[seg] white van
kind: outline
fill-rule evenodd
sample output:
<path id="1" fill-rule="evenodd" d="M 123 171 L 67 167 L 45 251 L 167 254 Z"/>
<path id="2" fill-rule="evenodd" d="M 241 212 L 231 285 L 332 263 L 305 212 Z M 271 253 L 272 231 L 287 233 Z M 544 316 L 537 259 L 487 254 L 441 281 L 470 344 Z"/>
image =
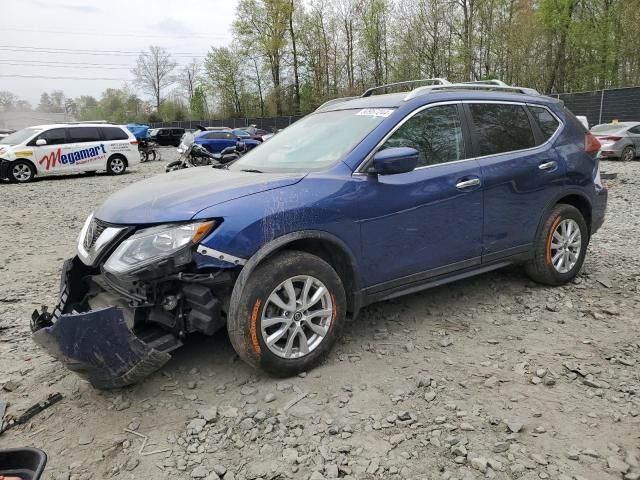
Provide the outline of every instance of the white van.
<path id="1" fill-rule="evenodd" d="M 86 124 L 78 123 L 35 126 L 20 130 L 0 140 L 0 177 L 21 183 L 29 182 L 36 176 L 53 175 L 67 173 L 106 171 L 113 175 L 121 175 L 129 166 L 139 163 L 138 141 L 126 127 L 110 124 Z"/>

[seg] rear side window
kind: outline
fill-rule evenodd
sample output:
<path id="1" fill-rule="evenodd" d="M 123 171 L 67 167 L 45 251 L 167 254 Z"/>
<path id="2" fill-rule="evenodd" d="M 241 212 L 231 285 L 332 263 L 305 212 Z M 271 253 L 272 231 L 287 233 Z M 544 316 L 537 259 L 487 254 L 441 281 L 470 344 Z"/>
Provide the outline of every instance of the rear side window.
<path id="1" fill-rule="evenodd" d="M 116 127 L 103 127 L 102 130 L 103 136 L 106 141 L 126 140 L 130 137 L 120 128 Z"/>
<path id="2" fill-rule="evenodd" d="M 417 168 L 460 160 L 465 158 L 463 135 L 457 105 L 443 105 L 425 109 L 411 118 L 405 123 L 388 139 L 382 148 L 403 147 L 410 147 L 419 151 L 419 157 Z"/>
<path id="3" fill-rule="evenodd" d="M 185 133 L 184 129 L 172 129 L 171 132 L 174 135 L 181 135 Z"/>
<path id="4" fill-rule="evenodd" d="M 40 139 L 45 139 L 48 145 L 56 145 L 63 144 L 67 143 L 66 128 L 55 128 L 49 130 L 42 133 L 35 139 L 33 143 L 35 144 L 35 140 Z"/>
<path id="5" fill-rule="evenodd" d="M 73 128 L 69 128 L 69 133 L 71 143 L 91 142 L 95 142 L 102 141 L 97 127 L 75 127 Z"/>
<path id="6" fill-rule="evenodd" d="M 477 137 L 480 156 L 491 155 L 534 147 L 535 143 L 534 134 L 527 114 L 522 106 L 510 104 L 488 104 L 473 104 L 469 105 L 475 128 L 475 132 Z"/>
<path id="7" fill-rule="evenodd" d="M 530 110 L 537 122 L 544 136 L 545 141 L 552 137 L 554 133 L 555 133 L 559 126 L 559 122 L 547 109 L 540 107 L 529 106 Z"/>

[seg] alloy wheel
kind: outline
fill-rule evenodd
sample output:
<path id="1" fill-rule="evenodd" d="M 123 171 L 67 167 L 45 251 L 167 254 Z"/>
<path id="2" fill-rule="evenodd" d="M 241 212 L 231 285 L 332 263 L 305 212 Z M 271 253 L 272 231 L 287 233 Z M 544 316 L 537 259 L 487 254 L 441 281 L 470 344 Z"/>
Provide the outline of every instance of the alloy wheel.
<path id="1" fill-rule="evenodd" d="M 553 233 L 550 245 L 550 252 L 552 263 L 556 271 L 562 274 L 565 274 L 571 271 L 577 263 L 580 255 L 582 241 L 580 229 L 576 221 L 572 219 L 564 219 L 558 224 Z"/>
<path id="2" fill-rule="evenodd" d="M 119 174 L 123 172 L 125 167 L 124 163 L 122 159 L 118 157 L 111 159 L 111 169 L 114 174 Z"/>
<path id="3" fill-rule="evenodd" d="M 306 275 L 299 275 L 286 280 L 276 287 L 266 301 L 261 318 L 261 327 L 262 339 L 270 351 L 279 357 L 289 359 L 298 358 L 308 355 L 320 345 L 328 333 L 333 317 L 333 302 L 330 292 L 322 282 L 314 277 Z"/>
<path id="4" fill-rule="evenodd" d="M 32 172 L 30 168 L 25 164 L 21 163 L 22 164 L 15 165 L 12 170 L 13 176 L 17 181 L 21 182 L 25 182 L 30 180 L 32 176 Z"/>

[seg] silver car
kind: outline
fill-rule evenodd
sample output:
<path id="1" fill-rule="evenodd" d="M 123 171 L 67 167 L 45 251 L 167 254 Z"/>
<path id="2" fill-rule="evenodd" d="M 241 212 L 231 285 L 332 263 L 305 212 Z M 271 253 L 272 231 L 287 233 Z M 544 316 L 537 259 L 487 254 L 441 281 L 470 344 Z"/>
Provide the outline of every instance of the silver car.
<path id="1" fill-rule="evenodd" d="M 614 123 L 596 125 L 591 129 L 591 133 L 596 137 L 601 144 L 601 148 L 598 154 L 599 158 L 618 158 L 624 161 L 630 161 L 640 155 L 640 122 L 620 122 Z"/>

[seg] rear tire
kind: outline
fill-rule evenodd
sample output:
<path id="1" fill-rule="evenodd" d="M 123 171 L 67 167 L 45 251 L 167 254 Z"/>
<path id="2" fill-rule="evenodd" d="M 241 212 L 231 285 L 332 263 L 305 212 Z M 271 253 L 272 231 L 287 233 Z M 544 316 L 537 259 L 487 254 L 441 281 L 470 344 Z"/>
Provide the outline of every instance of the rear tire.
<path id="1" fill-rule="evenodd" d="M 631 161 L 635 159 L 636 155 L 635 149 L 631 146 L 627 146 L 622 151 L 620 159 L 625 162 Z"/>
<path id="2" fill-rule="evenodd" d="M 228 331 L 233 347 L 240 357 L 249 364 L 277 376 L 289 376 L 311 369 L 324 359 L 340 335 L 344 324 L 346 312 L 346 296 L 340 277 L 329 264 L 317 256 L 297 251 L 286 251 L 275 255 L 256 268 L 243 288 L 236 315 L 228 320 Z"/>
<path id="3" fill-rule="evenodd" d="M 111 175 L 120 175 L 125 172 L 127 167 L 127 163 L 125 158 L 119 155 L 114 155 L 108 159 L 107 164 L 107 172 Z"/>
<path id="4" fill-rule="evenodd" d="M 589 231 L 583 216 L 577 208 L 567 204 L 557 204 L 551 211 L 548 217 L 537 235 L 534 245 L 534 256 L 525 266 L 526 273 L 533 280 L 539 283 L 555 286 L 562 285 L 574 279 L 583 265 L 589 240 Z"/>

